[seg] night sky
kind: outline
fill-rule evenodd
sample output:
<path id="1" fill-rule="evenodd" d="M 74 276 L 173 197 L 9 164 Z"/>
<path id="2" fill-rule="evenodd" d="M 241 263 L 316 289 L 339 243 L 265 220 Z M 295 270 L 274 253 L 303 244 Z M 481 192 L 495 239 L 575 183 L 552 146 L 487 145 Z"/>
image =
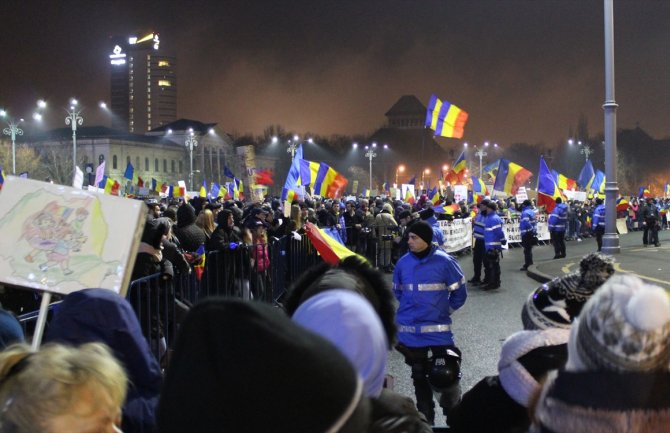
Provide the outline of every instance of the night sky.
<path id="1" fill-rule="evenodd" d="M 603 0 L 362 0 L 182 1 L 3 1 L 0 5 L 0 48 L 3 54 L 0 76 L 0 105 L 18 117 L 29 117 L 36 100 L 42 96 L 50 105 L 44 127 L 63 127 L 68 98 L 75 95 L 85 107 L 85 125 L 108 123 L 97 107 L 98 100 L 109 100 L 110 35 L 127 36 L 149 28 L 161 33 L 161 49 L 178 57 L 178 116 L 217 123 L 227 132 L 260 134 L 267 125 L 278 124 L 293 132 L 325 134 L 369 134 L 384 123 L 386 110 L 403 94 L 415 94 L 425 105 L 433 92 L 470 113 L 463 140 L 476 144 L 488 140 L 504 145 L 516 142 L 543 143 L 552 147 L 564 141 L 582 113 L 588 118 L 591 135 L 602 131 L 604 91 Z M 670 0 L 615 0 L 616 96 L 619 128 L 640 126 L 657 139 L 670 136 L 667 106 L 670 92 Z"/>

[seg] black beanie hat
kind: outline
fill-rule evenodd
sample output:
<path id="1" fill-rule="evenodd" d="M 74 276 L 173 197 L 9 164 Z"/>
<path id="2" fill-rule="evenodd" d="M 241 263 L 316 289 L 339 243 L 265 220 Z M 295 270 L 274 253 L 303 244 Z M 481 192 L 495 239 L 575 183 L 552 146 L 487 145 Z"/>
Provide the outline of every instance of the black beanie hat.
<path id="1" fill-rule="evenodd" d="M 174 354 L 168 369 L 157 412 L 157 426 L 160 433 L 255 433 L 262 432 L 285 433 L 305 432 L 314 433 L 338 431 L 354 413 L 362 398 L 362 383 L 344 355 L 329 342 L 294 323 L 280 310 L 261 303 L 217 298 L 210 298 L 192 308 L 185 319 L 177 339 Z"/>
<path id="2" fill-rule="evenodd" d="M 145 243 L 156 249 L 160 248 L 163 235 L 167 235 L 169 231 L 170 225 L 167 218 L 150 219 L 145 224 L 141 239 L 141 242 Z"/>
<path id="3" fill-rule="evenodd" d="M 194 207 L 187 203 L 185 203 L 177 209 L 177 226 L 180 228 L 187 226 L 194 223 L 196 219 L 196 213 Z"/>
<path id="4" fill-rule="evenodd" d="M 408 229 L 408 233 L 414 233 L 428 244 L 430 245 L 432 243 L 433 235 L 433 229 L 429 224 L 424 221 L 418 221 L 411 225 Z"/>

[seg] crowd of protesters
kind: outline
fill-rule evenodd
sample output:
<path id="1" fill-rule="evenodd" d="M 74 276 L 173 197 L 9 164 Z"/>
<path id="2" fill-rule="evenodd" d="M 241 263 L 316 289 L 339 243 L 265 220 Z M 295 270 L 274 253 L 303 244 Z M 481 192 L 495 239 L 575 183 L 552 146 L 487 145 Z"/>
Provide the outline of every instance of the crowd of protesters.
<path id="1" fill-rule="evenodd" d="M 317 264 L 294 282 L 279 308 L 260 302 L 247 302 L 263 289 L 258 285 L 243 299 L 208 298 L 189 308 L 180 326 L 170 364 L 160 365 L 148 345 L 131 303 L 109 291 L 90 288 L 65 296 L 52 318 L 42 348 L 34 352 L 24 344 L 23 330 L 11 313 L 0 312 L 0 369 L 0 432 L 24 433 L 151 432 L 430 432 L 435 413 L 384 387 L 388 350 L 399 346 L 404 354 L 422 351 L 420 366 L 427 379 L 421 393 L 445 392 L 434 379 L 436 369 L 447 364 L 452 386 L 460 381 L 460 351 L 449 342 L 415 344 L 406 332 L 451 332 L 447 329 L 406 329 L 411 309 L 396 318 L 394 298 L 413 306 L 430 294 L 448 317 L 466 300 L 467 286 L 456 260 L 441 251 L 439 256 L 454 267 L 444 287 L 453 286 L 438 295 L 432 280 L 419 282 L 400 276 L 437 250 L 432 244 L 442 233 L 435 221 L 478 215 L 477 207 L 458 203 L 449 213 L 436 213 L 425 195 L 413 205 L 388 199 L 328 200 L 310 199 L 291 204 L 288 219 L 279 200 L 248 204 L 195 199 L 188 203 L 147 202 L 147 219 L 132 278 L 160 273 L 167 280 L 176 272 L 191 273 L 202 255 L 212 250 L 244 251 L 250 266 L 261 274 L 272 266 L 267 247 L 269 239 L 303 233 L 306 222 L 337 230 L 346 246 L 369 259 L 351 256 L 337 265 Z M 627 275 L 615 275 L 612 258 L 595 252 L 581 259 L 579 271 L 555 279 L 532 292 L 519 310 L 523 329 L 507 338 L 502 346 L 497 375 L 483 378 L 476 386 L 448 402 L 447 422 L 452 432 L 587 432 L 670 431 L 670 299 L 664 290 Z M 655 228 L 667 228 L 664 207 L 668 201 L 647 200 L 641 205 L 633 199 L 621 216 L 635 221 L 630 230 L 644 230 L 646 243 L 653 244 Z M 596 200 L 566 203 L 566 240 L 597 234 Z M 516 217 L 534 204 L 528 200 L 521 207 L 511 200 L 485 203 L 486 210 L 500 217 Z M 393 290 L 382 272 L 395 272 Z M 406 271 L 393 270 L 400 257 L 400 267 Z M 411 294 L 404 286 L 418 286 Z"/>

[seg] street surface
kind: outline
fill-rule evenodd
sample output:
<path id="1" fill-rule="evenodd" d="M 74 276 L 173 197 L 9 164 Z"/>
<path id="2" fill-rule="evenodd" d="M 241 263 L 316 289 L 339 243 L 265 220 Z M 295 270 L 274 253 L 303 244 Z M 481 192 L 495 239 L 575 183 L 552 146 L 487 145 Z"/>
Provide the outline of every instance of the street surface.
<path id="1" fill-rule="evenodd" d="M 552 245 L 538 246 L 533 249 L 534 263 L 528 273 L 518 270 L 523 264 L 523 250 L 519 247 L 505 251 L 501 261 L 502 279 L 501 288 L 490 292 L 482 291 L 476 287 L 468 288 L 468 298 L 464 306 L 453 315 L 453 328 L 456 344 L 463 353 L 461 386 L 464 393 L 485 376 L 497 374 L 497 362 L 502 344 L 507 336 L 522 329 L 521 308 L 529 293 L 541 284 L 533 278 L 542 280 L 578 270 L 580 257 L 597 250 L 595 238 L 566 242 L 567 258 L 553 260 L 554 253 Z M 670 277 L 666 276 L 670 268 L 670 231 L 659 231 L 660 247 L 643 247 L 642 242 L 642 232 L 634 232 L 620 236 L 621 253 L 615 257 L 617 272 L 632 272 L 648 282 L 670 290 Z M 394 390 L 415 399 L 409 367 L 404 364 L 403 357 L 396 351 L 391 351 L 389 358 L 388 373 L 394 377 Z M 473 276 L 472 255 L 463 255 L 458 258 L 467 280 Z M 436 402 L 436 425 L 445 426 L 444 420 Z"/>

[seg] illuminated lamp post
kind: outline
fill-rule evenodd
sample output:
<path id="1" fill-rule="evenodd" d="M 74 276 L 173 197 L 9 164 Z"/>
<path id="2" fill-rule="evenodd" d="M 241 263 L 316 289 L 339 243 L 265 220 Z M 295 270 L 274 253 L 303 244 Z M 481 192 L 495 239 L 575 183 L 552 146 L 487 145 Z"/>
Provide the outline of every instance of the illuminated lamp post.
<path id="1" fill-rule="evenodd" d="M 395 187 L 396 189 L 398 184 L 399 178 L 399 173 L 404 173 L 405 169 L 405 166 L 401 164 L 396 168 L 395 177 Z"/>
<path id="2" fill-rule="evenodd" d="M 189 180 L 190 190 L 193 191 L 193 173 L 194 175 L 193 166 L 193 151 L 194 147 L 197 147 L 198 143 L 197 139 L 194 135 L 193 129 L 191 129 L 185 141 L 185 145 L 189 150 L 190 163 Z"/>
<path id="3" fill-rule="evenodd" d="M 23 130 L 19 126 L 20 121 L 16 123 L 13 119 L 7 120 L 7 127 L 3 129 L 3 134 L 10 136 L 12 144 L 12 174 L 15 175 L 16 173 L 16 148 L 15 141 L 17 135 L 23 135 Z M 8 116 L 5 110 L 0 111 L 0 116 L 4 117 Z"/>
<path id="4" fill-rule="evenodd" d="M 78 102 L 76 99 L 72 99 L 71 102 L 70 111 L 67 111 L 68 115 L 65 119 L 65 125 L 71 125 L 72 129 L 73 149 L 73 177 L 76 172 L 77 162 L 76 133 L 77 129 L 77 125 L 83 125 L 83 119 L 80 115 L 81 110 L 77 111 L 76 108 Z"/>
<path id="5" fill-rule="evenodd" d="M 370 192 L 372 189 L 372 159 L 378 155 L 374 152 L 374 148 L 376 148 L 376 143 L 372 143 L 372 145 L 370 146 L 364 146 L 367 151 L 364 156 L 369 159 L 369 184 Z"/>

